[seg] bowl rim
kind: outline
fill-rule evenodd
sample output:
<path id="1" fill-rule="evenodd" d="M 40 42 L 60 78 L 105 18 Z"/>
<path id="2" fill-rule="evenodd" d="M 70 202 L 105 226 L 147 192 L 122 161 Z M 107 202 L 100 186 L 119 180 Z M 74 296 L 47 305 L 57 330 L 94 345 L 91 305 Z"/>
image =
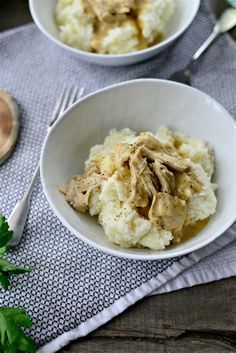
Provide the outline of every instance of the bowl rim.
<path id="1" fill-rule="evenodd" d="M 171 36 L 169 38 L 165 39 L 159 43 L 148 48 L 137 51 L 124 54 L 102 54 L 89 52 L 76 48 L 72 47 L 68 45 L 56 38 L 47 31 L 38 19 L 37 14 L 35 10 L 34 4 L 36 0 L 29 0 L 29 8 L 33 19 L 38 28 L 50 39 L 61 47 L 65 49 L 69 50 L 74 53 L 79 54 L 81 57 L 93 59 L 91 58 L 107 59 L 112 61 L 114 59 L 135 58 L 141 55 L 141 54 L 145 54 L 154 51 L 157 49 L 162 48 L 166 46 L 171 43 L 184 33 L 186 29 L 190 26 L 198 12 L 200 6 L 201 0 L 194 0 L 195 8 L 188 20 L 183 27 L 183 28 L 176 32 Z"/>
<path id="2" fill-rule="evenodd" d="M 94 96 L 100 95 L 107 91 L 120 87 L 132 85 L 138 83 L 157 83 L 170 85 L 187 89 L 202 95 L 213 102 L 225 113 L 225 117 L 232 125 L 236 138 L 236 122 L 230 113 L 217 101 L 215 99 L 204 92 L 193 87 L 176 82 L 162 79 L 157 79 L 146 78 L 142 79 L 137 79 L 126 81 L 108 86 L 95 91 L 81 98 L 65 111 L 61 116 L 54 124 L 48 133 L 42 147 L 40 159 L 40 177 L 45 195 L 51 208 L 55 214 L 62 223 L 74 236 L 100 251 L 107 253 L 111 255 L 134 260 L 159 260 L 172 258 L 185 255 L 202 248 L 211 243 L 225 232 L 236 220 L 236 216 L 232 211 L 232 215 L 226 224 L 214 233 L 211 237 L 207 237 L 205 240 L 198 244 L 193 245 L 186 249 L 173 249 L 171 254 L 165 253 L 159 254 L 158 250 L 153 254 L 135 254 L 123 253 L 123 248 L 117 249 L 111 249 L 105 248 L 94 241 L 87 238 L 70 225 L 70 224 L 58 210 L 46 186 L 46 178 L 44 174 L 44 160 L 46 153 L 47 144 L 54 129 L 58 127 L 67 116 L 70 111 L 81 104 L 84 101 L 89 100 Z"/>

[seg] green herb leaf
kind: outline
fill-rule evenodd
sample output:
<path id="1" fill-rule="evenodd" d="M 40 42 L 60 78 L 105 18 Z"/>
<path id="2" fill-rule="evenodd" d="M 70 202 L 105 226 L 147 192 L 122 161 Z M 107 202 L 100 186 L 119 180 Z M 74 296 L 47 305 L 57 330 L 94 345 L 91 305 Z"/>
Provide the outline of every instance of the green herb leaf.
<path id="1" fill-rule="evenodd" d="M 0 214 L 0 283 L 2 287 L 6 290 L 8 287 L 10 283 L 10 279 L 13 274 L 21 274 L 32 271 L 29 269 L 18 266 L 12 265 L 7 258 L 3 258 L 3 255 L 11 248 L 7 245 L 10 240 L 11 240 L 13 236 L 13 232 L 9 228 L 8 222 L 4 216 Z"/>
<path id="2" fill-rule="evenodd" d="M 6 218 L 2 215 L 0 213 L 0 248 L 5 248 L 5 252 L 6 251 L 6 247 L 10 240 L 12 239 L 13 235 L 13 231 L 10 230 Z"/>
<path id="3" fill-rule="evenodd" d="M 16 353 L 20 352 L 31 353 L 36 353 L 36 346 L 33 340 L 22 331 L 22 327 L 32 328 L 32 323 L 30 319 L 27 315 L 25 310 L 17 308 L 0 307 L 0 352 L 5 353 Z"/>
<path id="4" fill-rule="evenodd" d="M 1 247 L 0 250 L 0 257 L 5 254 L 5 253 L 9 251 L 10 247 L 8 246 L 3 246 L 5 247 Z"/>
<path id="5" fill-rule="evenodd" d="M 22 331 L 22 327 L 31 328 L 32 324 L 30 319 L 26 313 L 24 309 L 14 308 L 0 307 L 0 353 L 16 353 L 20 352 L 29 353 L 36 353 L 36 346 L 33 340 Z M 13 236 L 13 232 L 9 228 L 8 222 L 4 216 L 0 214 L 0 283 L 3 288 L 7 289 L 9 285 L 11 276 L 14 274 L 23 274 L 32 270 L 11 264 L 9 260 L 2 256 L 11 248 L 7 245 Z"/>
<path id="6" fill-rule="evenodd" d="M 0 257 L 0 282 L 2 286 L 5 290 L 8 288 L 10 281 L 11 276 L 14 274 L 21 274 L 32 271 L 29 269 L 18 266 L 13 265 L 8 261 L 10 260 Z"/>
<path id="7" fill-rule="evenodd" d="M 6 273 L 11 272 L 9 273 L 16 274 L 21 274 L 26 272 L 30 272 L 32 270 L 18 266 L 12 265 L 7 259 L 3 258 L 0 257 L 0 271 Z"/>

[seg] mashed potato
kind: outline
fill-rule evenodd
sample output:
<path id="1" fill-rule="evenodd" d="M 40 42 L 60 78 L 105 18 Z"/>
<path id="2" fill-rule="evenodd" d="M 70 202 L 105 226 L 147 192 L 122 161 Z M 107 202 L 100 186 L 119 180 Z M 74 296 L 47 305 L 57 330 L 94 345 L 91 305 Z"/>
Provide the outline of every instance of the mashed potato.
<path id="1" fill-rule="evenodd" d="M 143 1 L 143 5 L 140 8 L 138 12 L 138 22 L 141 29 L 141 32 L 144 38 L 151 44 L 160 34 L 160 33 L 164 33 L 166 25 L 171 17 L 174 11 L 174 4 L 172 0 L 149 0 L 147 1 Z"/>
<path id="2" fill-rule="evenodd" d="M 179 240 L 176 236 L 175 232 L 162 226 L 157 226 L 145 216 L 139 213 L 139 207 L 133 207 L 132 203 L 128 202 L 130 189 L 126 177 L 120 178 L 117 168 L 117 159 L 116 161 L 117 146 L 132 146 L 137 144 L 138 138 L 133 130 L 126 128 L 120 131 L 111 130 L 109 134 L 105 139 L 104 143 L 100 145 L 96 145 L 91 148 L 89 157 L 85 164 L 85 173 L 90 171 L 95 166 L 99 168 L 100 177 L 102 178 L 101 187 L 95 188 L 88 200 L 88 209 L 91 215 L 98 215 L 98 219 L 110 241 L 123 247 L 147 247 L 154 250 L 158 250 L 165 249 L 172 241 Z M 183 134 L 174 132 L 165 127 L 160 127 L 155 135 L 150 133 L 144 133 L 144 138 L 150 138 L 155 137 L 166 149 L 178 154 L 183 162 L 187 164 L 191 171 L 197 179 L 201 186 L 199 190 L 193 193 L 182 202 L 186 203 L 186 213 L 184 221 L 186 225 L 194 224 L 200 220 L 204 220 L 210 217 L 214 213 L 216 208 L 215 185 L 211 182 L 211 178 L 214 171 L 214 153 L 212 148 L 206 143 L 199 139 L 188 137 Z M 179 172 L 175 172 L 176 178 Z M 99 174 L 95 174 L 97 179 Z"/>
<path id="3" fill-rule="evenodd" d="M 55 11 L 56 22 L 59 28 L 59 35 L 61 40 L 70 46 L 81 49 L 85 51 L 90 51 L 106 54 L 122 54 L 131 52 L 146 48 L 160 41 L 164 34 L 166 26 L 174 12 L 175 5 L 173 0 L 146 0 L 144 1 L 136 0 L 58 0 Z"/>
<path id="4" fill-rule="evenodd" d="M 96 36 L 92 44 L 95 50 L 100 53 L 105 54 L 122 54 L 132 52 L 137 50 L 139 43 L 138 33 L 138 29 L 134 20 L 127 20 L 120 25 L 113 28 L 108 29 L 105 35 L 97 40 Z"/>
<path id="5" fill-rule="evenodd" d="M 169 245 L 172 238 L 171 232 L 164 230 L 155 230 L 150 221 L 143 219 L 145 218 L 140 217 L 138 213 L 126 203 L 124 197 L 125 191 L 121 183 L 117 181 L 116 175 L 115 174 L 108 179 L 108 180 L 104 182 L 101 194 L 99 195 L 100 204 L 99 223 L 103 226 L 104 230 L 110 241 L 123 247 L 132 247 L 137 245 L 150 247 L 150 243 L 152 249 L 156 250 L 165 248 L 165 246 Z"/>
<path id="6" fill-rule="evenodd" d="M 91 45 L 93 38 L 94 30 L 93 25 L 95 18 L 95 14 L 87 9 L 83 0 L 58 0 L 56 8 L 56 21 L 59 27 L 60 31 L 60 39 L 64 42 L 70 46 L 81 49 L 85 51 L 91 51 L 92 49 Z"/>

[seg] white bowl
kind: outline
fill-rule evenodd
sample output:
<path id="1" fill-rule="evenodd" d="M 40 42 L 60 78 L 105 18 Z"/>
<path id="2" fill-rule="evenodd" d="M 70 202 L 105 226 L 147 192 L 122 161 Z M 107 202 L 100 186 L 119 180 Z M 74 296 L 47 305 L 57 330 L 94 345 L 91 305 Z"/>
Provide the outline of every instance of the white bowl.
<path id="1" fill-rule="evenodd" d="M 167 27 L 165 40 L 158 44 L 144 50 L 126 54 L 116 55 L 106 55 L 86 52 L 69 46 L 60 41 L 58 29 L 55 23 L 54 16 L 54 12 L 56 0 L 29 0 L 31 14 L 38 28 L 50 39 L 63 48 L 77 55 L 79 59 L 89 62 L 105 65 L 112 66 L 127 65 L 137 63 L 143 61 L 152 57 L 159 53 L 166 48 L 178 38 L 189 26 L 193 20 L 198 10 L 200 4 L 200 0 L 176 0 L 176 10 L 175 14 Z"/>
<path id="2" fill-rule="evenodd" d="M 224 232 L 236 220 L 236 125 L 234 120 L 222 106 L 209 96 L 193 88 L 169 81 L 148 79 L 130 81 L 106 88 L 85 97 L 64 113 L 61 119 L 57 122 L 47 138 L 43 148 L 41 162 L 41 176 L 44 190 L 47 198 L 54 212 L 66 227 L 76 236 L 96 248 L 114 255 L 135 259 L 150 260 L 168 258 L 186 254 L 202 247 L 211 242 Z M 216 155 L 216 172 L 215 179 L 218 185 L 217 197 L 218 201 L 217 210 L 207 226 L 195 237 L 183 243 L 162 251 L 154 251 L 147 249 L 125 249 L 109 243 L 102 227 L 98 225 L 96 217 L 92 217 L 87 214 L 78 214 L 65 200 L 58 189 L 66 183 L 71 176 L 82 172 L 91 146 L 102 142 L 110 129 L 128 127 L 136 131 L 155 131 L 161 124 L 207 141 L 214 147 Z"/>

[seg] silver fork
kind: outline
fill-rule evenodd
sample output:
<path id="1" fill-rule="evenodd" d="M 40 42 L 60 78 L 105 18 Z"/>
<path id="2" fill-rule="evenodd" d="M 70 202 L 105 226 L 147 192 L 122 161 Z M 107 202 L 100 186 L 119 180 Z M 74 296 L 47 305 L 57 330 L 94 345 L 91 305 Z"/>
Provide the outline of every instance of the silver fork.
<path id="1" fill-rule="evenodd" d="M 193 56 L 189 64 L 183 69 L 174 73 L 169 79 L 170 80 L 175 81 L 189 85 L 191 85 L 191 70 L 193 66 L 193 65 L 203 53 L 218 36 L 228 31 L 233 28 L 236 24 L 236 9 L 226 9 L 218 20 L 215 25 L 212 33 L 196 52 Z"/>
<path id="2" fill-rule="evenodd" d="M 30 201 L 34 185 L 39 173 L 40 167 L 40 163 L 38 163 L 29 185 L 22 199 L 17 203 L 10 216 L 8 220 L 9 225 L 10 229 L 14 231 L 13 238 L 10 243 L 11 246 L 15 246 L 19 244 L 20 240 L 21 240 L 28 213 L 30 204 Z M 78 89 L 75 85 L 74 87 L 70 87 L 64 88 L 57 102 L 55 107 L 49 124 L 48 131 L 49 132 L 55 122 L 66 109 L 73 104 L 76 99 L 80 98 L 83 94 L 84 89 L 81 88 L 78 94 Z"/>

